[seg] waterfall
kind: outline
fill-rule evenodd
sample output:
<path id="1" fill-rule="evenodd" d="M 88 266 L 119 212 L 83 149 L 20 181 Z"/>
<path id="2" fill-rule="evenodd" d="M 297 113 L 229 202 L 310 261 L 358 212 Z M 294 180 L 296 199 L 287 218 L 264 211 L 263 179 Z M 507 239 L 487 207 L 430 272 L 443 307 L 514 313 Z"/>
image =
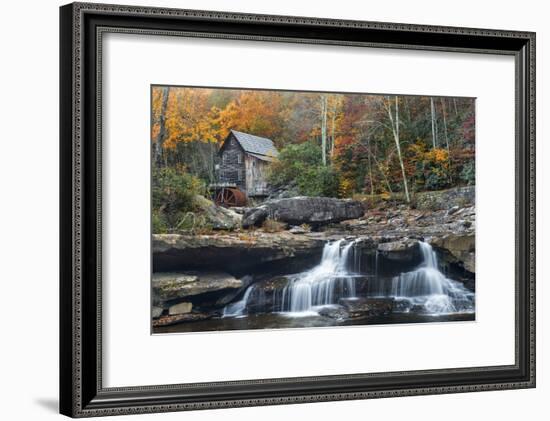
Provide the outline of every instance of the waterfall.
<path id="1" fill-rule="evenodd" d="M 231 303 L 224 307 L 223 313 L 223 317 L 237 317 L 246 314 L 246 306 L 251 293 L 254 289 L 254 285 L 252 285 L 247 288 L 243 297 L 240 301 Z"/>
<path id="2" fill-rule="evenodd" d="M 404 300 L 409 302 L 411 306 L 421 307 L 426 313 L 439 314 L 473 311 L 474 307 L 474 294 L 464 287 L 462 283 L 451 280 L 439 271 L 436 253 L 427 242 L 419 242 L 420 249 L 423 261 L 421 265 L 413 271 L 400 274 L 392 279 L 390 283 L 382 286 L 376 295 L 390 296 L 399 300 Z"/>
<path id="3" fill-rule="evenodd" d="M 473 312 L 475 305 L 475 294 L 464 287 L 462 283 L 447 278 L 439 269 L 436 253 L 428 243 L 418 242 L 422 259 L 421 263 L 415 270 L 402 273 L 392 278 L 383 278 L 379 272 L 379 252 L 375 253 L 374 276 L 368 280 L 367 292 L 364 288 L 365 273 L 361 272 L 361 248 L 357 247 L 360 240 L 348 240 L 342 239 L 325 243 L 320 263 L 308 271 L 283 277 L 283 283 L 279 286 L 266 288 L 253 284 L 248 287 L 240 301 L 228 304 L 223 311 L 223 317 L 237 317 L 246 315 L 253 305 L 254 312 L 274 313 L 279 312 L 294 316 L 317 314 L 319 307 L 338 304 L 342 298 L 358 298 L 358 288 L 362 291 L 361 298 L 392 298 L 395 304 L 393 309 L 394 313 L 408 313 L 441 314 Z"/>
<path id="4" fill-rule="evenodd" d="M 290 277 L 289 282 L 283 291 L 281 309 L 286 312 L 297 313 L 315 311 L 314 307 L 332 304 L 336 304 L 340 298 L 352 298 L 356 296 L 356 286 L 355 279 L 357 274 L 352 271 L 358 264 L 360 255 L 354 250 L 357 240 L 346 243 L 346 239 L 325 244 L 320 264 L 308 271 Z"/>
<path id="5" fill-rule="evenodd" d="M 297 313 L 306 314 L 312 311 L 316 311 L 314 307 L 338 303 L 339 298 L 352 298 L 356 296 L 356 284 L 355 279 L 358 275 L 353 270 L 360 266 L 360 253 L 354 248 L 359 240 L 347 241 L 343 239 L 326 243 L 323 249 L 321 261 L 317 266 L 305 272 L 288 276 L 288 282 L 284 288 L 274 293 L 271 305 L 284 313 Z M 235 317 L 244 315 L 247 311 L 247 306 L 252 294 L 257 295 L 254 289 L 255 285 L 251 285 L 246 291 L 242 299 L 225 307 L 223 313 L 223 317 Z"/>
<path id="6" fill-rule="evenodd" d="M 379 255 L 380 253 L 377 248 L 375 255 L 375 277 L 378 278 L 379 270 L 378 271 L 379 265 Z"/>

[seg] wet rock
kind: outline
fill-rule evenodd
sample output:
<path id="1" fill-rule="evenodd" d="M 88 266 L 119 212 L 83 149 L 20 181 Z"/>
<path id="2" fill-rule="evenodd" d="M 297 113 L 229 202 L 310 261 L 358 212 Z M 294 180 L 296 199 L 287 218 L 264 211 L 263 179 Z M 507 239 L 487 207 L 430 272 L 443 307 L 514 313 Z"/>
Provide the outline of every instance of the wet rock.
<path id="1" fill-rule="evenodd" d="M 252 208 L 245 212 L 242 222 L 242 227 L 247 228 L 254 226 L 260 226 L 268 217 L 272 219 L 294 225 L 299 225 L 305 223 L 316 226 L 339 222 L 346 220 L 359 218 L 364 215 L 363 203 L 356 201 L 322 197 L 311 197 L 299 196 L 297 197 L 273 200 L 266 202 L 260 206 Z"/>
<path id="2" fill-rule="evenodd" d="M 410 300 L 406 299 L 395 299 L 392 306 L 392 311 L 395 313 L 406 313 L 410 311 L 413 306 L 413 305 Z"/>
<path id="3" fill-rule="evenodd" d="M 343 306 L 349 314 L 350 318 L 354 318 L 370 316 L 378 316 L 390 314 L 392 311 L 394 299 L 388 298 L 344 298 L 339 300 L 339 304 Z"/>
<path id="4" fill-rule="evenodd" d="M 423 314 L 421 313 L 426 313 L 428 312 L 424 305 L 420 304 L 411 303 L 409 311 L 412 313 Z"/>
<path id="5" fill-rule="evenodd" d="M 344 306 L 340 305 L 332 305 L 330 306 L 326 306 L 319 309 L 318 314 L 321 316 L 326 317 L 340 321 L 349 319 L 350 315 Z"/>
<path id="6" fill-rule="evenodd" d="M 252 314 L 282 311 L 281 304 L 282 291 L 289 282 L 288 278 L 284 276 L 280 276 L 254 283 L 252 291 L 250 291 L 246 305 L 246 309 L 247 313 Z"/>
<path id="7" fill-rule="evenodd" d="M 280 276 L 258 282 L 253 285 L 256 291 L 271 292 L 282 290 L 288 284 L 289 280 L 288 276 Z"/>
<path id="8" fill-rule="evenodd" d="M 176 304 L 169 307 L 168 312 L 169 315 L 173 315 L 190 313 L 193 307 L 192 303 L 188 302 L 181 302 Z"/>

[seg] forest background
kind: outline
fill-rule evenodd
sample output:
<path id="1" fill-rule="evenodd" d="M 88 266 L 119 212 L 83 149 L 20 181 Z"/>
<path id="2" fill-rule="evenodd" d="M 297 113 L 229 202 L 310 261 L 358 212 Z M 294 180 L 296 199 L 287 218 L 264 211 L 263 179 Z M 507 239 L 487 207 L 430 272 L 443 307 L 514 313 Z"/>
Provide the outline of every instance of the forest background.
<path id="1" fill-rule="evenodd" d="M 415 193 L 475 184 L 475 98 L 308 92 L 152 86 L 153 228 L 154 233 L 172 232 L 182 227 L 182 216 L 197 210 L 196 196 L 210 197 L 208 186 L 215 183 L 219 149 L 231 129 L 272 139 L 279 152 L 278 159 L 271 166 L 269 181 L 276 188 L 290 189 L 300 195 L 351 198 L 366 201 L 396 199 L 414 206 Z"/>

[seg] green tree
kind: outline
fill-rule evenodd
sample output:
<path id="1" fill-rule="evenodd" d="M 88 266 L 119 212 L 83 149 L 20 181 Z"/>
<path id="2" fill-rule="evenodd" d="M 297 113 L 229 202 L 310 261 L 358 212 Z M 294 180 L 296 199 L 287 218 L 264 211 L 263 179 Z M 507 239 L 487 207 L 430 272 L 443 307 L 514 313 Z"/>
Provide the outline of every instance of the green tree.
<path id="1" fill-rule="evenodd" d="M 276 186 L 282 187 L 295 184 L 300 194 L 308 196 L 338 196 L 339 179 L 338 174 L 333 168 L 323 165 L 321 147 L 312 142 L 305 142 L 300 144 L 290 144 L 281 150 L 278 159 L 272 166 L 269 177 L 271 182 Z"/>

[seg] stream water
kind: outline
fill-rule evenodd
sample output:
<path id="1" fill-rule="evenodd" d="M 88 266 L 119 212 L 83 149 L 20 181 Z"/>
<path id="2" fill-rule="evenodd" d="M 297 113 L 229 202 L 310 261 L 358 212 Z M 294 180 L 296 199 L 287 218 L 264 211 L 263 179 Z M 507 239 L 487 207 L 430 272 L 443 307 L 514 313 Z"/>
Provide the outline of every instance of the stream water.
<path id="1" fill-rule="evenodd" d="M 183 323 L 155 328 L 154 333 L 182 333 L 237 330 L 301 328 L 366 325 L 398 324 L 409 323 L 426 323 L 475 320 L 474 313 L 457 313 L 434 315 L 411 312 L 407 313 L 393 313 L 389 315 L 369 317 L 368 319 L 356 319 L 338 320 L 320 316 L 312 313 L 304 314 L 300 317 L 290 317 L 284 313 L 249 314 L 237 317 L 230 317 L 216 318 L 188 323 Z"/>
<path id="2" fill-rule="evenodd" d="M 354 242 L 345 243 L 344 239 L 325 244 L 320 263 L 312 269 L 302 273 L 288 276 L 288 283 L 280 290 L 275 292 L 270 304 L 264 304 L 274 308 L 265 308 L 266 312 L 271 312 L 275 309 L 282 312 L 300 316 L 308 315 L 319 307 L 337 303 L 340 298 L 351 298 L 356 297 L 356 278 L 360 275 L 354 272 L 350 265 L 354 260 Z M 245 315 L 249 297 L 256 291 L 257 285 L 252 285 L 246 291 L 241 301 L 228 305 L 224 310 L 224 317 L 233 317 Z"/>
<path id="3" fill-rule="evenodd" d="M 419 242 L 414 259 L 405 265 L 400 261 L 389 260 L 378 253 L 363 255 L 361 239 L 349 240 L 344 239 L 326 243 L 320 260 L 316 266 L 300 273 L 274 277 L 254 282 L 245 290 L 240 299 L 225 306 L 222 315 L 199 321 L 155 328 L 155 333 L 235 330 L 341 326 L 352 325 L 413 323 L 475 320 L 475 294 L 459 282 L 446 275 L 436 253 L 427 242 Z M 389 305 L 391 311 L 370 312 L 359 307 L 371 305 Z"/>
<path id="4" fill-rule="evenodd" d="M 427 242 L 418 242 L 422 261 L 414 270 L 402 273 L 389 279 L 378 275 L 378 257 L 374 269 L 374 276 L 370 276 L 362 292 L 358 294 L 357 281 L 365 282 L 366 274 L 361 265 L 360 249 L 356 247 L 359 240 L 338 240 L 326 244 L 319 264 L 311 269 L 301 273 L 286 276 L 286 282 L 282 286 L 273 288 L 267 293 L 255 284 L 248 287 L 241 300 L 227 305 L 223 312 L 223 319 L 249 318 L 248 309 L 252 300 L 256 309 L 254 313 L 269 315 L 304 319 L 293 324 L 315 325 L 321 309 L 340 304 L 343 299 L 351 301 L 355 299 L 390 299 L 394 302 L 392 314 L 387 316 L 387 323 L 429 321 L 434 317 L 439 320 L 448 319 L 473 319 L 475 308 L 475 294 L 464 287 L 462 283 L 448 278 L 440 271 L 436 253 Z M 346 324 L 354 324 L 352 320 Z"/>
<path id="5" fill-rule="evenodd" d="M 469 290 L 461 283 L 448 278 L 439 270 L 437 254 L 427 242 L 419 242 L 422 259 L 421 265 L 412 271 L 403 273 L 392 278 L 390 282 L 376 277 L 374 281 L 369 284 L 368 295 L 374 297 L 390 297 L 403 304 L 401 308 L 405 311 L 417 310 L 429 314 L 469 313 L 474 311 L 475 303 L 475 294 Z"/>

